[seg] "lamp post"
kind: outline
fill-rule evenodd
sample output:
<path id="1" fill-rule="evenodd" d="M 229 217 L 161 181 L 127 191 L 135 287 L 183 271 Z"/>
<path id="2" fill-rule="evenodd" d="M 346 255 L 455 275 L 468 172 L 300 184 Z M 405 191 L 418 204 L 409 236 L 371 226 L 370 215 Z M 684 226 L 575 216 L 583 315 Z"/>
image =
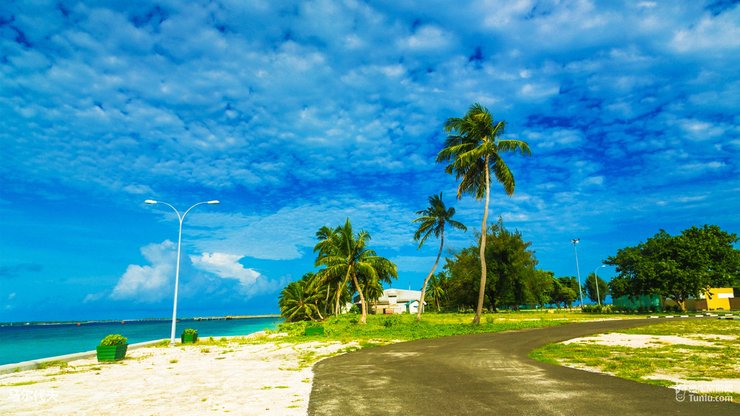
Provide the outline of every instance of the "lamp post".
<path id="1" fill-rule="evenodd" d="M 580 242 L 580 238 L 576 238 L 571 240 L 572 245 L 573 244 L 575 255 L 577 272 L 577 276 L 579 289 L 580 300 L 581 308 L 583 308 L 583 295 L 582 288 L 580 280 L 580 274 L 578 260 L 576 245 Z"/>
<path id="2" fill-rule="evenodd" d="M 599 282 L 597 273 L 598 269 L 606 267 L 607 266 L 603 264 L 594 269 L 595 281 L 595 282 L 597 297 L 598 304 L 601 306 L 599 290 Z"/>
<path id="3" fill-rule="evenodd" d="M 189 208 L 181 215 L 175 207 L 166 202 L 147 199 L 144 203 L 153 205 L 156 204 L 163 204 L 169 206 L 177 215 L 179 222 L 178 242 L 177 249 L 176 275 L 175 284 L 173 309 L 171 329 L 170 345 L 175 345 L 176 318 L 178 294 L 180 262 L 181 241 L 183 221 L 185 217 L 194 207 L 205 204 L 219 204 L 221 201 L 215 200 L 200 202 L 193 205 Z"/>

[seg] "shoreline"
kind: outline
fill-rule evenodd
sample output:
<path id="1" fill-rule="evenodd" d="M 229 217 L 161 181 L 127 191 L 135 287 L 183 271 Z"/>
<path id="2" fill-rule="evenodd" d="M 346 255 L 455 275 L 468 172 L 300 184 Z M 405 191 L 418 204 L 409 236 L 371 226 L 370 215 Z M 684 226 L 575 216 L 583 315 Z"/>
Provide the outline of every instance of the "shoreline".
<path id="1" fill-rule="evenodd" d="M 44 326 L 65 325 L 103 324 L 127 322 L 171 322 L 172 318 L 134 318 L 132 319 L 118 319 L 96 320 L 77 320 L 55 321 L 27 321 L 5 322 L 0 322 L 0 327 Z M 280 318 L 281 314 L 263 314 L 259 315 L 235 315 L 177 318 L 177 322 L 188 321 L 200 321 L 223 320 L 274 318 Z"/>

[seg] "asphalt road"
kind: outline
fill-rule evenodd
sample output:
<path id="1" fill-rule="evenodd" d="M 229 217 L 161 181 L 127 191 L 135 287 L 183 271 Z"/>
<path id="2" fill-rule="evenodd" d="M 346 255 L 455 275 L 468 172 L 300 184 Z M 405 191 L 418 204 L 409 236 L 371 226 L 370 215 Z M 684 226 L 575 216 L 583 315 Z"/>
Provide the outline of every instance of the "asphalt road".
<path id="1" fill-rule="evenodd" d="M 656 323 L 656 320 L 640 319 L 569 324 L 555 327 L 502 333 L 469 335 L 416 341 L 363 350 L 323 360 L 314 367 L 315 375 L 309 406 L 309 415 L 539 415 L 594 415 L 629 416 L 694 415 L 709 416 L 740 415 L 740 404 L 692 401 L 686 394 L 680 402 L 674 389 L 638 383 L 610 376 L 541 363 L 527 357 L 529 352 L 542 345 L 606 331 Z"/>

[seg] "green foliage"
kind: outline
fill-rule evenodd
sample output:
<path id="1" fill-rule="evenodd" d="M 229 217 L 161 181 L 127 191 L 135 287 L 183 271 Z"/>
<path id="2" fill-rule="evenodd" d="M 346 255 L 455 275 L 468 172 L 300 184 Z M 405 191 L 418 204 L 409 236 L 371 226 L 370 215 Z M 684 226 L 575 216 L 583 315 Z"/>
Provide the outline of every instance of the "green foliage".
<path id="1" fill-rule="evenodd" d="M 432 303 L 436 306 L 436 311 L 440 312 L 442 303 L 444 302 L 446 294 L 445 288 L 447 283 L 446 275 L 444 272 L 440 272 L 430 278 L 427 287 L 427 291 L 424 298 L 427 303 Z"/>
<path id="2" fill-rule="evenodd" d="M 574 301 L 580 297 L 579 288 L 577 278 L 572 276 L 567 276 L 563 277 L 559 277 L 553 281 L 553 289 L 551 293 L 551 302 L 555 304 L 560 307 L 561 303 L 563 307 L 571 308 Z"/>
<path id="3" fill-rule="evenodd" d="M 195 329 L 191 328 L 187 328 L 182 331 L 182 335 L 198 335 L 198 331 Z"/>
<path id="4" fill-rule="evenodd" d="M 101 340 L 99 345 L 102 346 L 127 345 L 127 338 L 119 334 L 109 334 Z"/>
<path id="5" fill-rule="evenodd" d="M 606 296 L 608 294 L 609 288 L 608 283 L 599 277 L 594 273 L 590 273 L 586 281 L 583 286 L 584 292 L 588 297 L 591 301 L 601 303 L 603 304 Z M 597 281 L 598 283 L 598 291 L 597 288 Z M 598 298 L 596 297 L 598 292 Z"/>
<path id="6" fill-rule="evenodd" d="M 302 280 L 289 283 L 280 293 L 278 304 L 280 308 L 282 316 L 289 322 L 294 321 L 323 319 L 319 309 L 319 302 L 322 297 L 320 292 L 316 288 L 319 284 L 318 279 L 312 274 L 306 274 Z"/>
<path id="7" fill-rule="evenodd" d="M 617 309 L 612 305 L 600 305 L 584 305 L 582 309 L 582 313 L 600 313 L 609 314 L 617 312 Z"/>
<path id="8" fill-rule="evenodd" d="M 446 223 L 452 227 L 459 230 L 466 231 L 467 229 L 465 225 L 451 218 L 455 215 L 455 208 L 447 208 L 442 198 L 442 192 L 438 195 L 433 195 L 428 198 L 429 202 L 429 207 L 416 213 L 421 216 L 412 221 L 419 224 L 414 236 L 414 240 L 419 242 L 419 249 L 431 234 L 437 238 L 443 238 Z"/>
<path id="9" fill-rule="evenodd" d="M 496 319 L 484 325 L 475 325 L 470 323 L 473 314 L 443 313 L 439 314 L 427 310 L 422 321 L 417 321 L 413 314 L 379 315 L 368 315 L 366 325 L 357 325 L 357 317 L 352 315 L 329 316 L 322 322 L 325 332 L 324 340 L 329 341 L 333 340 L 346 342 L 357 341 L 366 347 L 371 344 L 380 345 L 391 342 L 441 337 L 468 334 L 493 332 L 558 325 L 589 318 L 586 314 L 567 312 L 546 313 L 540 312 L 508 312 L 505 319 Z M 279 331 L 289 335 L 280 338 L 281 342 L 305 342 L 304 330 L 313 323 L 303 321 L 287 322 L 280 324 Z"/>
<path id="10" fill-rule="evenodd" d="M 534 270 L 530 276 L 525 276 L 524 284 L 526 289 L 526 304 L 536 305 L 542 307 L 551 302 L 551 294 L 555 285 L 553 272 L 541 270 Z"/>
<path id="11" fill-rule="evenodd" d="M 531 242 L 525 241 L 520 232 L 507 230 L 501 219 L 491 226 L 487 235 L 485 252 L 487 268 L 487 276 L 485 290 L 485 305 L 492 310 L 503 308 L 517 309 L 521 305 L 528 304 L 542 306 L 550 301 L 550 297 L 554 284 L 553 273 L 534 269 L 537 264 L 534 252 L 530 250 Z M 445 283 L 446 305 L 448 309 L 466 309 L 476 304 L 478 293 L 477 277 L 480 273 L 479 249 L 473 246 L 463 249 L 447 260 L 445 267 L 448 278 Z"/>
<path id="12" fill-rule="evenodd" d="M 515 140 L 504 140 L 499 138 L 504 134 L 505 121 L 495 121 L 488 109 L 477 103 L 472 105 L 463 118 L 449 118 L 444 125 L 446 132 L 455 133 L 448 136 L 442 150 L 438 153 L 437 162 L 450 162 L 445 168 L 446 173 L 454 174 L 460 182 L 458 189 L 458 198 L 465 193 L 473 195 L 477 199 L 483 198 L 490 184 L 489 171 L 493 173 L 497 181 L 502 184 L 507 194 L 514 194 L 515 182 L 512 174 L 501 155 L 506 152 L 518 152 L 526 156 L 532 154 L 526 142 Z"/>
<path id="13" fill-rule="evenodd" d="M 360 231 L 355 234 L 348 217 L 345 224 L 334 229 L 323 227 L 317 234 L 320 240 L 313 250 L 318 253 L 315 265 L 324 267 L 319 273 L 322 282 L 326 282 L 330 287 L 336 285 L 338 295 L 350 280 L 359 296 L 361 307 L 361 324 L 366 322 L 368 300 L 365 296 L 365 292 L 371 293 L 376 299 L 382 291 L 382 283 L 389 283 L 397 277 L 397 267 L 390 260 L 377 255 L 375 251 L 368 248 L 368 244 L 371 238 L 370 234 L 365 231 Z M 338 300 L 335 309 L 335 314 L 339 313 Z"/>
<path id="14" fill-rule="evenodd" d="M 684 309 L 684 301 L 690 297 L 697 297 L 710 287 L 737 286 L 740 281 L 740 251 L 732 246 L 738 242 L 737 235 L 725 232 L 715 225 L 705 225 L 701 228 L 693 227 L 682 231 L 680 235 L 672 236 L 662 230 L 645 242 L 633 247 L 628 247 L 618 250 L 617 254 L 608 258 L 606 264 L 615 265 L 619 274 L 610 287 L 613 295 L 628 295 L 657 294 L 674 300 Z"/>

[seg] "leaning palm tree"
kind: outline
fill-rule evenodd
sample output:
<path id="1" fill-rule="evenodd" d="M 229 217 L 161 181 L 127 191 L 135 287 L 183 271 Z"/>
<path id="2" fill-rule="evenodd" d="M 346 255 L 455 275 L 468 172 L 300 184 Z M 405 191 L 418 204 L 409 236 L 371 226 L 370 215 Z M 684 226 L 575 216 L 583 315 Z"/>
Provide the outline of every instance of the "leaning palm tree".
<path id="1" fill-rule="evenodd" d="M 332 232 L 333 237 L 326 240 L 327 244 L 323 245 L 316 250 L 319 254 L 316 261 L 317 266 L 325 265 L 325 272 L 327 276 L 331 276 L 335 279 L 341 276 L 345 276 L 342 281 L 351 278 L 360 299 L 362 313 L 360 323 L 365 324 L 367 317 L 367 306 L 362 288 L 357 277 L 362 275 L 369 281 L 379 281 L 385 278 L 397 277 L 397 270 L 395 265 L 388 260 L 377 255 L 374 251 L 367 248 L 367 244 L 371 236 L 365 231 L 361 231 L 354 235 L 349 217 L 343 226 L 338 227 Z"/>
<path id="2" fill-rule="evenodd" d="M 491 170 L 498 182 L 502 184 L 507 195 L 513 195 L 515 183 L 513 175 L 501 156 L 503 152 L 517 151 L 526 156 L 532 155 L 526 142 L 515 140 L 503 140 L 499 137 L 504 133 L 505 121 L 495 121 L 490 112 L 479 103 L 472 105 L 464 117 L 447 119 L 444 128 L 448 133 L 453 132 L 447 138 L 443 148 L 437 156 L 437 162 L 450 162 L 445 168 L 446 173 L 454 174 L 460 182 L 457 194 L 459 199 L 464 194 L 471 194 L 477 199 L 485 198 L 484 212 L 481 229 L 480 250 L 481 276 L 478 302 L 473 322 L 478 325 L 482 313 L 486 282 L 486 273 L 485 252 L 488 210 L 490 196 Z"/>
<path id="3" fill-rule="evenodd" d="M 440 239 L 440 247 L 434 264 L 430 272 L 424 281 L 421 292 L 420 302 L 417 314 L 417 321 L 420 321 L 428 282 L 433 275 L 438 263 L 444 247 L 444 237 L 445 225 L 448 224 L 454 228 L 466 231 L 467 229 L 463 224 L 452 219 L 455 213 L 455 209 L 446 207 L 442 198 L 442 192 L 438 195 L 433 195 L 428 198 L 429 202 L 429 207 L 416 213 L 421 217 L 414 219 L 413 223 L 420 223 L 419 227 L 414 235 L 414 240 L 419 242 L 419 249 L 431 234 Z"/>

